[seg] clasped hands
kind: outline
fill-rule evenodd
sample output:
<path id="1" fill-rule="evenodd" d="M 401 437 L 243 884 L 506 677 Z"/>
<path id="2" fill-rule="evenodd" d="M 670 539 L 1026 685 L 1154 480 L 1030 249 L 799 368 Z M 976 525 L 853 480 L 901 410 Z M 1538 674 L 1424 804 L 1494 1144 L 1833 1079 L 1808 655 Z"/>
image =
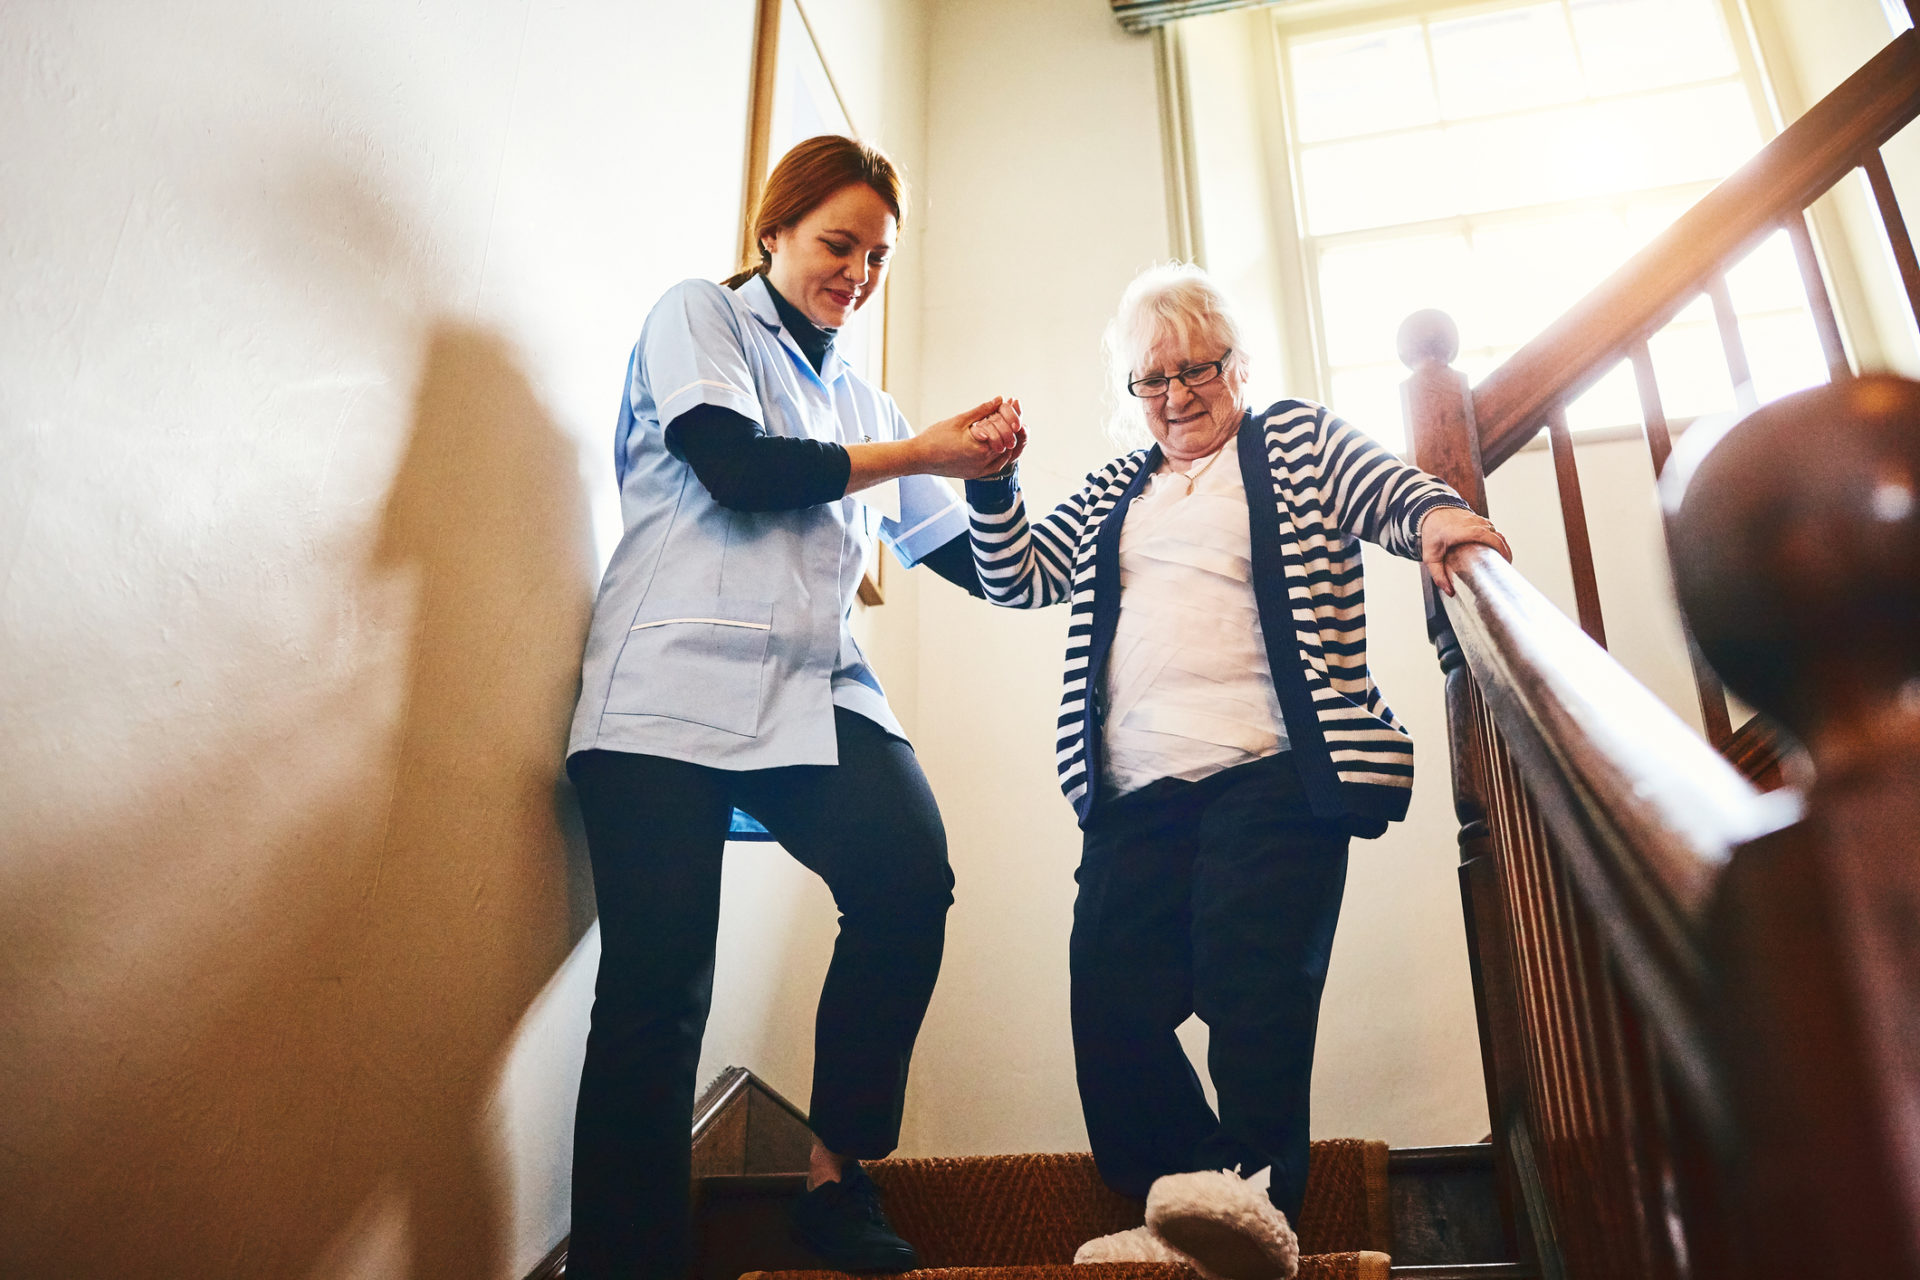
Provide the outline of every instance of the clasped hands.
<path id="1" fill-rule="evenodd" d="M 923 452 L 924 471 L 957 479 L 973 479 L 994 475 L 1009 466 L 1024 450 L 1027 436 L 1021 421 L 1019 401 L 1005 397 L 996 397 L 962 413 L 931 425 L 915 437 L 915 443 Z"/>

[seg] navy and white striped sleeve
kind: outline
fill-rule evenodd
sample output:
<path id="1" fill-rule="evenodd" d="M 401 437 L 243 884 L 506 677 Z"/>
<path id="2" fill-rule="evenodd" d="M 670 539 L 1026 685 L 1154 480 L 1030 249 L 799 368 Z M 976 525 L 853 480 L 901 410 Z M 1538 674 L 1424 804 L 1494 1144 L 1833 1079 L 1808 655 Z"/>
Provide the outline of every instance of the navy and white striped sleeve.
<path id="1" fill-rule="evenodd" d="M 1467 503 L 1445 482 L 1410 465 L 1362 431 L 1322 407 L 1317 431 L 1324 466 L 1323 492 L 1330 503 L 1332 520 L 1345 532 L 1377 543 L 1398 555 L 1414 559 L 1421 558 L 1420 523 L 1429 512 L 1441 507 L 1469 508 Z"/>
<path id="2" fill-rule="evenodd" d="M 971 542 L 981 583 L 990 602 L 1007 607 L 1037 608 L 1063 602 L 1071 595 L 1074 563 L 1089 517 L 1100 495 L 1112 482 L 1111 468 L 1088 475 L 1086 486 L 1037 523 L 1029 524 L 1015 468 L 1007 477 L 966 482 Z"/>

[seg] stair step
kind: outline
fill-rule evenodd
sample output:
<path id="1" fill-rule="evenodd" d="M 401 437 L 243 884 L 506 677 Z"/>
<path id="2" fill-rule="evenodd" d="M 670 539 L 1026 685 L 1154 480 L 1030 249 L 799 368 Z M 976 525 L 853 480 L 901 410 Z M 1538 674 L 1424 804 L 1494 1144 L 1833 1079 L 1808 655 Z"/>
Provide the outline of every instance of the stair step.
<path id="1" fill-rule="evenodd" d="M 1076 1265 L 1044 1264 L 995 1267 L 924 1268 L 908 1273 L 914 1280 L 1194 1280 L 1194 1273 L 1183 1265 L 1164 1263 L 1135 1262 Z M 1295 1280 L 1390 1280 L 1385 1254 L 1370 1252 L 1302 1256 Z M 739 1280 L 845 1280 L 845 1273 L 826 1271 L 765 1271 L 743 1275 Z"/>
<path id="2" fill-rule="evenodd" d="M 1398 1280 L 1535 1280 L 1538 1269 L 1511 1261 L 1497 1215 L 1491 1147 L 1484 1143 L 1457 1146 L 1395 1149 L 1386 1160 L 1391 1217 L 1391 1275 Z M 775 1273 L 779 1280 L 800 1280 L 833 1275 L 812 1270 L 818 1261 L 787 1237 L 787 1205 L 805 1190 L 805 1174 L 703 1177 L 697 1209 L 700 1280 L 730 1280 L 752 1271 Z M 1102 1229 L 1119 1230 L 1138 1223 L 1139 1206 L 1099 1186 L 1085 1155 L 874 1163 L 870 1167 L 887 1188 L 888 1200 L 901 1222 L 965 1194 L 966 1183 L 1025 1164 L 1027 1174 L 1003 1185 L 1003 1193 L 1026 1207 L 1015 1219 L 1026 1220 L 1044 1210 L 1031 1183 L 1050 1172 L 1057 1197 L 1063 1179 L 1074 1195 L 1109 1204 L 1112 1217 L 1075 1225 L 1052 1248 L 1067 1252 Z M 1024 1265 L 929 1268 L 926 1280 L 1013 1280 L 1050 1274 L 1060 1264 L 1034 1262 L 1032 1252 L 1022 1251 Z M 1347 1254 L 1309 1252 L 1303 1260 L 1302 1280 L 1332 1280 L 1349 1275 Z M 1166 1267 L 1127 1263 L 1125 1273 L 1074 1271 L 1079 1280 L 1167 1280 Z M 922 1169 L 911 1190 L 888 1169 L 910 1163 Z"/>
<path id="3" fill-rule="evenodd" d="M 1395 1149 L 1388 1156 L 1388 1195 L 1392 1224 L 1390 1249 L 1396 1274 L 1425 1275 L 1435 1280 L 1448 1280 L 1460 1267 L 1509 1264 L 1515 1261 L 1500 1219 L 1491 1144 L 1482 1144 Z M 1446 1274 L 1408 1269 L 1436 1266 L 1454 1268 Z M 1458 1274 L 1490 1277 L 1498 1273 L 1481 1270 Z"/>
<path id="4" fill-rule="evenodd" d="M 871 1161 L 866 1165 L 900 1233 L 913 1243 L 930 1269 L 1025 1268 L 1068 1265 L 1079 1245 L 1097 1236 L 1140 1225 L 1144 1205 L 1105 1187 L 1090 1156 L 1083 1153 L 1043 1154 Z M 1370 1274 L 1371 1258 L 1383 1278 L 1388 1230 L 1385 1144 L 1349 1140 L 1314 1142 L 1305 1205 L 1298 1225 L 1303 1255 L 1335 1257 L 1355 1255 L 1352 1263 L 1328 1263 L 1327 1277 Z M 696 1213 L 699 1280 L 733 1280 L 745 1271 L 805 1271 L 817 1264 L 787 1237 L 787 1205 L 804 1191 L 804 1174 L 709 1176 L 698 1180 Z"/>

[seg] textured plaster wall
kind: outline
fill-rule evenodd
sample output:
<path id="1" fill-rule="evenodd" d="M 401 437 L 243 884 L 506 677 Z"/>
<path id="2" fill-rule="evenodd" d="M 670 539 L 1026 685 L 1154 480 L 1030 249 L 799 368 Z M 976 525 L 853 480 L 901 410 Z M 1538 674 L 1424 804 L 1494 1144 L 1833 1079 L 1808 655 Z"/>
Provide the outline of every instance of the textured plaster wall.
<path id="1" fill-rule="evenodd" d="M 46 1276 L 520 1277 L 565 1231 L 572 1106 L 596 949 L 587 866 L 559 768 L 591 593 L 617 525 L 608 442 L 626 354 L 650 300 L 675 279 L 729 270 L 737 224 L 753 0 L 441 0 L 288 5 L 21 1 L 0 22 L 0 950 L 0 1274 Z M 789 881 L 733 871 L 712 1061 L 754 1061 L 769 1005 L 811 1013 L 796 966 L 825 964 L 821 927 L 800 934 Z M 821 37 L 865 128 L 918 146 L 919 7 L 871 0 L 816 0 Z M 912 322 L 899 371 L 911 381 Z"/>

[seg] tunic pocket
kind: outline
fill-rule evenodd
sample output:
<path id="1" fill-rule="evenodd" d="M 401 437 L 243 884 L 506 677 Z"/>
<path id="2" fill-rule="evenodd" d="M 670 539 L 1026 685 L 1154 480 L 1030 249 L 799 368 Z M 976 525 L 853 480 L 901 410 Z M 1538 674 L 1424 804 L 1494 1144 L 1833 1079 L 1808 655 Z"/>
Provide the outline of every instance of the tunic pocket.
<path id="1" fill-rule="evenodd" d="M 708 597 L 648 599 L 638 610 L 615 665 L 606 711 L 613 713 L 656 715 L 700 724 L 745 736 L 757 735 L 762 707 L 766 665 L 772 630 L 772 601 Z"/>

